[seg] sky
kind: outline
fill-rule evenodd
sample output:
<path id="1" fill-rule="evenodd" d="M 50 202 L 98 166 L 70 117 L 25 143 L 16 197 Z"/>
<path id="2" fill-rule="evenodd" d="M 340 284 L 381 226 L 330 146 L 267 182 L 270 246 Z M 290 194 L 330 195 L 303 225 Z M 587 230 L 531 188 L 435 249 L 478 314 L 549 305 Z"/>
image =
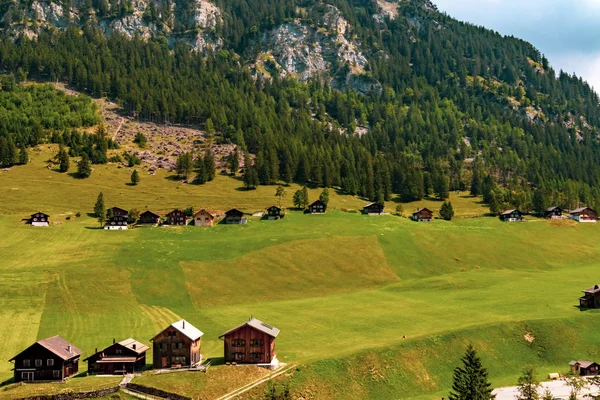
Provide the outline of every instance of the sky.
<path id="1" fill-rule="evenodd" d="M 556 71 L 563 70 L 570 73 L 575 73 L 591 84 L 600 93 L 600 0 L 432 0 L 440 10 L 447 12 L 450 16 L 495 30 L 505 35 L 512 35 L 528 41 L 545 54 Z"/>

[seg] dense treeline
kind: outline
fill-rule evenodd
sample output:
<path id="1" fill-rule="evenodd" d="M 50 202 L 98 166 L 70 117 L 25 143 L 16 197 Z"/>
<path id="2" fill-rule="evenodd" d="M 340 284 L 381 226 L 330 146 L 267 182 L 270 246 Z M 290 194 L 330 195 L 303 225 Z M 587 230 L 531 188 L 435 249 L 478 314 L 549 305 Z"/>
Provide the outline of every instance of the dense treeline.
<path id="1" fill-rule="evenodd" d="M 362 97 L 353 91 L 343 92 L 331 88 L 325 80 L 315 79 L 305 84 L 275 77 L 271 80 L 255 79 L 234 52 L 224 49 L 206 56 L 191 52 L 182 43 L 170 49 L 164 40 L 127 39 L 113 34 L 109 39 L 92 26 L 42 32 L 38 39 L 3 40 L 0 46 L 0 65 L 6 70 L 39 78 L 65 81 L 92 95 L 118 99 L 126 111 L 145 119 L 202 124 L 209 120 L 222 141 L 232 141 L 256 156 L 246 173 L 250 185 L 294 181 L 320 186 L 341 186 L 345 191 L 375 200 L 390 199 L 395 192 L 405 201 L 432 195 L 444 200 L 450 191 L 474 186 L 473 194 L 483 194 L 494 209 L 512 205 L 531 209 L 554 200 L 564 205 L 582 202 L 600 205 L 600 148 L 597 137 L 600 120 L 599 97 L 579 78 L 561 72 L 558 77 L 541 54 L 528 43 L 458 21 L 434 11 L 422 0 L 401 3 L 400 14 L 394 21 L 377 22 L 372 16 L 377 11 L 373 2 L 360 0 L 330 0 L 351 24 L 350 34 L 356 37 L 370 58 L 367 74 L 381 82 L 381 90 Z M 226 12 L 216 31 L 231 48 L 251 60 L 256 49 L 252 46 L 259 32 L 298 16 L 308 23 L 318 22 L 325 6 L 306 0 L 220 0 L 216 2 Z M 370 128 L 365 135 L 353 134 L 358 126 Z"/>

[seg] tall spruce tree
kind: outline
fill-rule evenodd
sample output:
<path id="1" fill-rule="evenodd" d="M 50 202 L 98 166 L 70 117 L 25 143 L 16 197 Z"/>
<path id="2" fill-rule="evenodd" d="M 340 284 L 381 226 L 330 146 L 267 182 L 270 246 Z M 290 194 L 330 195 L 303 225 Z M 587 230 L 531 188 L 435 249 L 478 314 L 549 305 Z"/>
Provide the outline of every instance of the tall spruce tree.
<path id="1" fill-rule="evenodd" d="M 19 164 L 22 165 L 26 165 L 29 161 L 29 155 L 26 148 L 23 146 L 22 145 L 19 151 Z"/>
<path id="2" fill-rule="evenodd" d="M 210 181 L 214 180 L 214 179 L 216 175 L 216 164 L 214 155 L 210 147 L 208 147 L 205 152 L 204 159 L 205 168 L 207 176 L 207 180 Z"/>
<path id="3" fill-rule="evenodd" d="M 104 193 L 100 192 L 97 198 L 96 202 L 94 206 L 94 214 L 101 226 L 103 225 L 106 220 L 106 209 L 103 194 Z"/>
<path id="4" fill-rule="evenodd" d="M 57 156 L 59 164 L 59 172 L 64 173 L 68 171 L 70 166 L 70 159 L 68 153 L 65 149 L 64 146 L 61 145 Z"/>
<path id="5" fill-rule="evenodd" d="M 77 171 L 77 176 L 81 178 L 88 178 L 91 174 L 91 167 L 90 160 L 87 154 L 83 154 L 79 163 L 78 162 Z"/>
<path id="6" fill-rule="evenodd" d="M 461 360 L 462 365 L 457 367 L 454 371 L 454 378 L 451 392 L 449 396 L 449 400 L 492 400 L 496 397 L 492 393 L 491 383 L 488 380 L 488 372 L 483 366 L 480 359 L 472 345 L 469 345 L 464 355 Z"/>

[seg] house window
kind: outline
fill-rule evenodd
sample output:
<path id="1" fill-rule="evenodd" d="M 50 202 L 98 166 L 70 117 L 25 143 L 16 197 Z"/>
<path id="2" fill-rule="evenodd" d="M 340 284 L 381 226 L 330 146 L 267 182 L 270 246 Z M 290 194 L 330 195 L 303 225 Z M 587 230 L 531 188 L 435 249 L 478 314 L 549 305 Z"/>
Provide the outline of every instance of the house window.
<path id="1" fill-rule="evenodd" d="M 262 357 L 262 354 L 260 353 L 252 353 L 253 361 L 260 361 Z"/>
<path id="2" fill-rule="evenodd" d="M 183 348 L 183 343 L 178 343 L 177 346 L 180 350 L 181 349 Z"/>
<path id="3" fill-rule="evenodd" d="M 177 344 L 176 343 L 172 343 L 171 345 L 171 349 L 174 350 L 176 349 Z"/>
<path id="4" fill-rule="evenodd" d="M 60 378 L 60 371 L 58 370 L 53 370 L 53 378 Z"/>
<path id="5" fill-rule="evenodd" d="M 54 359 L 47 359 L 47 366 L 54 366 Z"/>
<path id="6" fill-rule="evenodd" d="M 122 354 L 122 349 L 116 349 L 116 354 Z"/>
<path id="7" fill-rule="evenodd" d="M 185 357 L 181 357 L 181 362 L 182 364 L 186 364 L 186 357 L 184 356 Z"/>
<path id="8" fill-rule="evenodd" d="M 245 345 L 245 341 L 242 339 L 234 339 L 233 342 L 233 346 L 236 347 L 243 347 Z"/>
<path id="9" fill-rule="evenodd" d="M 261 346 L 261 340 L 259 339 L 252 339 L 251 342 L 251 346 L 257 347 Z"/>
<path id="10" fill-rule="evenodd" d="M 234 353 L 234 360 L 239 361 L 243 361 L 244 359 L 244 353 L 236 352 L 238 353 Z"/>
<path id="11" fill-rule="evenodd" d="M 35 366 L 37 367 L 42 366 L 42 360 L 40 359 L 36 359 L 35 362 Z"/>
<path id="12" fill-rule="evenodd" d="M 37 220 L 37 218 L 32 219 L 34 220 L 35 223 Z"/>
<path id="13" fill-rule="evenodd" d="M 30 365 L 30 359 L 25 359 L 22 361 L 23 367 L 29 367 Z"/>

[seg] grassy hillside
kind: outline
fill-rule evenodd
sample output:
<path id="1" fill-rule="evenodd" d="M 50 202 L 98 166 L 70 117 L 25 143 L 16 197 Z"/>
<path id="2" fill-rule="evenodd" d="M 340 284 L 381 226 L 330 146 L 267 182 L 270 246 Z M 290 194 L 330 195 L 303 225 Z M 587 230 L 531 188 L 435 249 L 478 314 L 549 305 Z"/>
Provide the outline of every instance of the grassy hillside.
<path id="1" fill-rule="evenodd" d="M 236 191 L 237 182 L 225 177 L 203 187 L 184 185 L 157 176 L 147 177 L 137 189 L 124 185 L 127 172 L 114 166 L 99 167 L 90 180 L 78 181 L 42 167 L 43 151 L 31 164 L 0 174 L 0 188 L 3 194 L 0 219 L 0 336 L 5 341 L 0 350 L 0 381 L 10 378 L 12 365 L 6 361 L 34 340 L 59 333 L 89 354 L 95 349 L 130 336 L 147 343 L 157 331 L 181 316 L 205 332 L 201 350 L 206 358 L 223 356 L 219 334 L 253 315 L 282 329 L 276 344 L 280 360 L 300 365 L 289 382 L 295 391 L 318 398 L 399 398 L 429 398 L 446 394 L 453 369 L 468 341 L 477 345 L 496 385 L 512 383 L 524 364 L 535 364 L 542 373 L 563 370 L 570 359 L 600 357 L 595 334 L 599 326 L 597 311 L 582 312 L 576 306 L 580 290 L 600 281 L 597 262 L 600 252 L 597 236 L 600 226 L 555 223 L 534 219 L 522 224 L 504 224 L 493 218 L 464 218 L 421 225 L 396 216 L 368 217 L 339 210 L 318 217 L 291 212 L 282 221 L 250 221 L 247 226 L 218 226 L 211 228 L 148 228 L 119 232 L 99 230 L 95 220 L 85 216 L 100 189 L 115 203 L 128 208 L 145 204 L 157 209 L 189 205 L 224 208 L 242 203 L 247 210 L 275 202 L 272 187 L 249 193 Z M 41 208 L 58 217 L 59 224 L 37 229 L 20 223 L 20 217 Z M 187 382 L 197 376 L 183 374 L 179 389 L 201 395 L 212 384 L 210 371 L 205 382 Z M 150 375 L 139 379 L 145 384 L 177 390 L 177 383 Z M 360 207 L 362 200 L 334 194 L 333 207 Z M 482 207 L 471 199 L 455 197 L 469 204 L 469 213 Z M 65 220 L 66 214 L 81 211 L 84 217 Z M 523 338 L 529 332 L 537 338 L 531 343 Z M 229 373 L 215 369 L 217 377 Z M 150 188 L 164 188 L 156 194 Z"/>

